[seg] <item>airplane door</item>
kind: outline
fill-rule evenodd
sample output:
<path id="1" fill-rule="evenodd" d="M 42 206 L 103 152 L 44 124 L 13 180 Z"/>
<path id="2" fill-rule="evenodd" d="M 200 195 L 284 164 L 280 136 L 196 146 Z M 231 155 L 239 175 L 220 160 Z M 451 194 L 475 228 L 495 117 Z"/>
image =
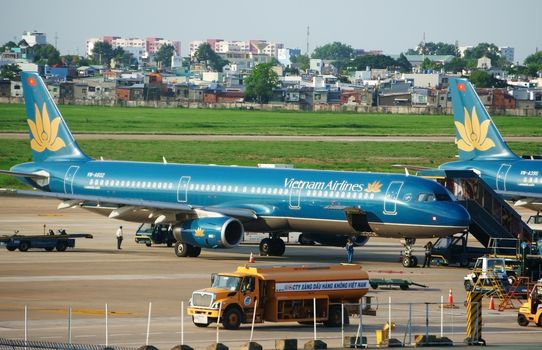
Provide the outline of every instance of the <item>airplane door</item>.
<path id="1" fill-rule="evenodd" d="M 68 170 L 66 172 L 64 178 L 64 193 L 69 194 L 73 194 L 73 182 L 75 175 L 79 169 L 79 166 L 70 166 Z"/>
<path id="2" fill-rule="evenodd" d="M 300 201 L 301 189 L 297 188 L 292 188 L 291 190 L 290 188 L 289 199 L 289 208 L 292 209 L 300 209 Z"/>
<path id="3" fill-rule="evenodd" d="M 177 201 L 180 202 L 187 202 L 188 190 L 189 183 L 192 177 L 188 176 L 184 176 L 182 177 L 181 177 L 178 184 L 177 193 Z"/>
<path id="4" fill-rule="evenodd" d="M 403 181 L 392 181 L 388 186 L 384 200 L 384 208 L 383 213 L 386 215 L 397 215 L 396 208 L 396 201 L 403 185 Z"/>
<path id="5" fill-rule="evenodd" d="M 502 164 L 498 171 L 496 179 L 496 189 L 499 190 L 506 191 L 506 179 L 511 166 L 510 164 Z"/>

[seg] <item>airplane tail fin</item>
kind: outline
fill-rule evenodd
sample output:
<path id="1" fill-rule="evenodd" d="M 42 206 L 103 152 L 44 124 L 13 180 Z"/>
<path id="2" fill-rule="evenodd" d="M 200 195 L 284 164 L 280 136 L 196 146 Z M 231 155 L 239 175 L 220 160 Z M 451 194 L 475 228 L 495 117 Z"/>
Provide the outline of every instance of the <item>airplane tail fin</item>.
<path id="1" fill-rule="evenodd" d="M 27 122 L 30 130 L 29 134 L 33 160 L 36 162 L 47 161 L 83 161 L 91 159 L 81 151 L 65 122 L 55 103 L 41 78 L 37 73 L 31 72 L 22 72 L 21 75 L 27 115 Z"/>
<path id="2" fill-rule="evenodd" d="M 460 78 L 449 78 L 449 90 L 451 94 L 456 134 L 455 142 L 459 151 L 459 156 L 461 160 L 483 159 L 512 159 L 519 158 L 511 150 L 505 142 L 470 82 L 466 79 Z"/>

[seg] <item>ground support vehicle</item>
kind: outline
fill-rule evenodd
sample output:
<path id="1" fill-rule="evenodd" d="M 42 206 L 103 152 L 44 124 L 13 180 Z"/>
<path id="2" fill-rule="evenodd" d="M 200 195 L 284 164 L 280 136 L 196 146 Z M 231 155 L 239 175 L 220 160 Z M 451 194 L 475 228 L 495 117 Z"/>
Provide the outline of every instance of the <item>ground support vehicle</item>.
<path id="1" fill-rule="evenodd" d="M 468 244 L 469 233 L 461 233 L 450 236 L 439 238 L 435 243 L 432 249 L 432 264 L 441 265 L 448 265 L 457 264 L 462 267 L 467 267 L 478 258 L 486 254 L 491 253 L 489 249 L 482 247 L 470 247 Z"/>
<path id="2" fill-rule="evenodd" d="M 65 234 L 51 235 L 53 234 L 45 235 L 20 235 L 16 233 L 16 234 L 9 236 L 4 236 L 0 237 L 0 245 L 5 246 L 7 250 L 12 251 L 18 249 L 23 252 L 27 251 L 32 248 L 39 248 L 44 249 L 47 251 L 52 251 L 55 249 L 58 251 L 64 251 L 68 248 L 73 248 L 75 245 L 75 238 L 94 238 L 91 234 Z"/>
<path id="3" fill-rule="evenodd" d="M 176 242 L 169 224 L 158 224 L 142 223 L 139 227 L 135 235 L 135 242 L 140 244 L 144 244 L 149 247 L 154 244 L 165 244 L 169 247 L 172 247 Z"/>
<path id="4" fill-rule="evenodd" d="M 540 327 L 542 327 L 542 280 L 537 280 L 539 281 L 535 284 L 530 293 L 527 301 L 519 308 L 518 313 L 517 321 L 520 326 L 528 326 L 531 322 L 535 324 Z"/>
<path id="5" fill-rule="evenodd" d="M 214 322 L 221 322 L 225 329 L 238 329 L 242 323 L 251 323 L 253 319 L 258 323 L 267 322 L 288 322 L 311 323 L 315 320 L 327 326 L 340 326 L 343 322 L 347 324 L 349 315 L 359 314 L 359 307 L 355 305 L 344 309 L 344 320 L 341 319 L 342 311 L 341 303 L 359 303 L 368 290 L 369 286 L 368 274 L 359 265 L 353 264 L 335 265 L 268 266 L 240 266 L 235 272 L 212 274 L 212 287 L 199 290 L 193 292 L 187 312 L 192 318 L 195 325 L 199 327 L 205 327 Z M 364 310 L 363 314 L 373 314 L 374 310 Z M 316 318 L 313 312 L 316 308 Z"/>
<path id="6" fill-rule="evenodd" d="M 478 258 L 471 273 L 467 274 L 464 278 L 464 287 L 467 292 L 484 290 L 488 292 L 496 288 L 500 289 L 502 292 L 506 292 L 506 288 L 509 284 L 506 268 L 506 263 L 504 258 L 485 257 Z"/>

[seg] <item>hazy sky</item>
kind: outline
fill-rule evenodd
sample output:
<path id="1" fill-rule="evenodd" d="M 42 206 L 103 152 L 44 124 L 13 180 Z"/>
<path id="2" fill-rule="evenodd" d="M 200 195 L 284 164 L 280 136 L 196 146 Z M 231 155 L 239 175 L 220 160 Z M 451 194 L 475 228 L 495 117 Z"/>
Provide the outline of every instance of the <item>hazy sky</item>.
<path id="1" fill-rule="evenodd" d="M 346 43 L 355 48 L 383 50 L 385 54 L 396 54 L 416 46 L 425 35 L 426 41 L 455 43 L 456 39 L 460 46 L 475 45 L 481 42 L 489 42 L 501 46 L 515 47 L 515 60 L 522 62 L 525 57 L 542 48 L 542 38 L 540 26 L 542 11 L 542 1 L 536 0 L 409 0 L 313 0 L 309 1 L 291 0 L 203 0 L 198 1 L 166 0 L 91 0 L 87 1 L 61 0 L 14 0 L 1 2 L 0 44 L 15 39 L 19 41 L 24 30 L 35 30 L 45 32 L 49 43 L 55 44 L 55 32 L 58 37 L 58 48 L 62 54 L 84 54 L 85 40 L 90 37 L 113 35 L 125 37 L 141 37 L 154 36 L 181 41 L 183 56 L 188 54 L 188 41 L 212 38 L 235 40 L 261 39 L 284 43 L 286 47 L 299 48 L 305 53 L 306 43 L 306 27 L 310 27 L 310 49 L 335 41 Z"/>

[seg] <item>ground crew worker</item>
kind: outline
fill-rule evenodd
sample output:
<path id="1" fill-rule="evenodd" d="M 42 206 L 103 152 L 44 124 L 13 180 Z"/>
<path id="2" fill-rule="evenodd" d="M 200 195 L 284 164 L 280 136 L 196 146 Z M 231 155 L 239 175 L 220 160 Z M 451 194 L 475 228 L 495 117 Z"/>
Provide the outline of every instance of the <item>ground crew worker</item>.
<path id="1" fill-rule="evenodd" d="M 118 230 L 116 231 L 117 243 L 117 249 L 120 251 L 123 238 L 123 230 L 122 226 L 119 226 Z"/>
<path id="2" fill-rule="evenodd" d="M 425 250 L 425 257 L 424 262 L 422 268 L 426 267 L 426 265 L 429 269 L 430 267 L 432 255 L 432 249 L 433 245 L 431 241 L 430 241 L 424 246 Z"/>
<path id="3" fill-rule="evenodd" d="M 348 238 L 345 248 L 347 252 L 347 261 L 348 263 L 352 263 L 354 250 L 354 244 L 351 238 Z"/>

